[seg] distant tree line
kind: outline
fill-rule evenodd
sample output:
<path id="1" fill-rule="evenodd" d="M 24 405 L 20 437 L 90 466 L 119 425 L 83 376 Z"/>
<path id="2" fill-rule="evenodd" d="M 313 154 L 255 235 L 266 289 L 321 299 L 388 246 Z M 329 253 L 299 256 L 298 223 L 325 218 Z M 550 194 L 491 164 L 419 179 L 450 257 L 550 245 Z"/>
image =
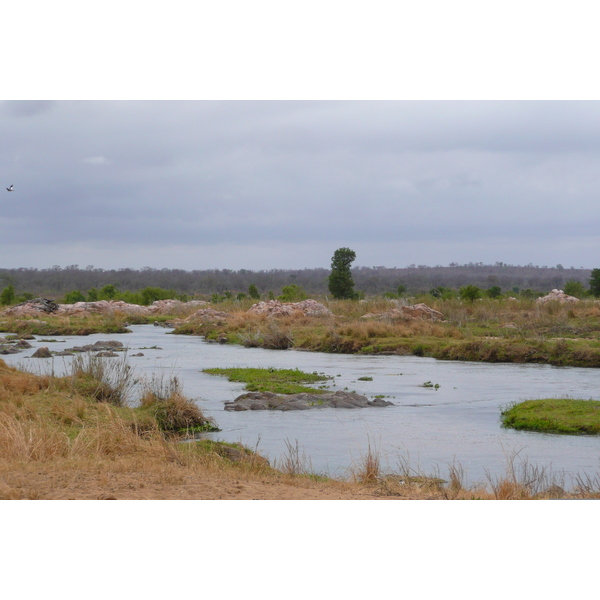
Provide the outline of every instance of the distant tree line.
<path id="1" fill-rule="evenodd" d="M 354 253 L 346 247 L 332 262 L 332 269 L 321 268 L 294 270 L 275 269 L 258 271 L 219 269 L 204 270 L 156 269 L 151 268 L 107 270 L 90 265 L 85 268 L 74 265 L 44 269 L 28 268 L 0 269 L 0 289 L 4 295 L 0 300 L 4 304 L 38 296 L 43 296 L 62 301 L 66 296 L 70 299 L 100 299 L 128 295 L 144 303 L 153 301 L 168 293 L 180 298 L 224 298 L 246 296 L 254 299 L 279 297 L 296 298 L 314 295 L 335 297 L 330 288 L 332 273 L 336 273 L 336 263 L 339 268 L 333 290 L 346 290 L 351 298 L 375 295 L 413 295 L 428 293 L 442 297 L 451 290 L 458 290 L 467 286 L 475 286 L 487 294 L 540 295 L 554 289 L 570 289 L 580 294 L 587 293 L 588 288 L 595 294 L 592 274 L 596 272 L 600 296 L 600 270 L 558 266 L 552 267 L 533 265 L 519 266 L 497 263 L 490 265 L 479 263 L 458 264 L 454 262 L 447 266 L 410 265 L 404 268 L 374 267 L 350 267 Z"/>

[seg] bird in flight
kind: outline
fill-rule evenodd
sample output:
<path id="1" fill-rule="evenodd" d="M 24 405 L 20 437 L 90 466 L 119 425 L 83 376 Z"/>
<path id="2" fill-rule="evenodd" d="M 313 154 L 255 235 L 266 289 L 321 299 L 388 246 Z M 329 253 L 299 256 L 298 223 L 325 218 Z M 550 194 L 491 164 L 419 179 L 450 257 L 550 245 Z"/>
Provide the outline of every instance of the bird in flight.
<path id="1" fill-rule="evenodd" d="M 11 183 L 10 187 L 6 188 L 7 190 L 7 191 L 11 192 L 14 191 L 14 187 Z"/>

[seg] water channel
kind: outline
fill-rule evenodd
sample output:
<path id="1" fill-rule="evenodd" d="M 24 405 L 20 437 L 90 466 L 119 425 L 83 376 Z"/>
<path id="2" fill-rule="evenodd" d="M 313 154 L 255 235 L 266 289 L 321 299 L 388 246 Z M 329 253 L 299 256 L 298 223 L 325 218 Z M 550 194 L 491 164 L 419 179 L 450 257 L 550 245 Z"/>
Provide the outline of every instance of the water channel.
<path id="1" fill-rule="evenodd" d="M 151 325 L 134 325 L 129 334 L 56 337 L 56 342 L 46 342 L 40 337 L 30 341 L 34 348 L 46 346 L 55 351 L 100 340 L 120 340 L 128 349 L 128 362 L 141 374 L 163 373 L 165 377 L 176 375 L 183 384 L 184 393 L 197 402 L 205 414 L 213 418 L 222 431 L 207 436 L 229 442 L 240 442 L 259 451 L 273 462 L 280 460 L 288 451 L 288 444 L 299 447 L 314 472 L 342 478 L 359 464 L 370 446 L 380 454 L 383 468 L 396 471 L 407 463 L 418 472 L 446 477 L 449 464 L 460 464 L 467 483 L 486 482 L 488 475 L 497 476 L 505 474 L 508 458 L 516 456 L 515 464 L 529 463 L 565 476 L 567 485 L 575 474 L 600 474 L 600 436 L 573 436 L 514 431 L 500 427 L 500 410 L 510 403 L 532 398 L 561 397 L 600 399 L 597 369 L 521 364 L 498 364 L 446 361 L 410 356 L 374 356 L 330 354 L 292 350 L 278 351 L 208 343 L 199 337 L 172 335 L 168 329 Z M 253 367 L 298 368 L 304 371 L 323 373 L 333 378 L 326 384 L 333 390 L 346 388 L 371 397 L 382 395 L 395 404 L 386 408 L 342 409 L 327 408 L 303 411 L 223 411 L 224 403 L 243 393 L 243 385 L 203 373 L 202 369 L 210 367 Z M 33 372 L 62 371 L 68 368 L 69 358 L 34 359 L 33 349 L 1 357 L 7 363 Z M 422 386 L 426 382 L 439 384 L 439 388 Z M 372 381 L 360 381 L 359 377 L 372 377 Z M 130 356 L 140 351 L 144 356 Z"/>

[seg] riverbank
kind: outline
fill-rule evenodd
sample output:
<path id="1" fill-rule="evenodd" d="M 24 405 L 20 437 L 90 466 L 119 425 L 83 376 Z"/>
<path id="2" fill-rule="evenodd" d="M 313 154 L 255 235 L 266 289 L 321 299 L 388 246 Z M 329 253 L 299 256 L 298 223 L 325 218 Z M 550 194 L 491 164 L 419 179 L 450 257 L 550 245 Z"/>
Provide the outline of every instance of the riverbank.
<path id="1" fill-rule="evenodd" d="M 565 490 L 561 481 L 555 481 L 542 470 L 508 461 L 505 474 L 492 476 L 485 484 L 466 485 L 461 465 L 453 464 L 445 481 L 436 473 L 426 473 L 407 462 L 392 470 L 386 467 L 379 451 L 371 446 L 353 465 L 346 477 L 338 478 L 315 474 L 298 444 L 288 444 L 287 451 L 270 464 L 257 450 L 237 444 L 206 440 L 192 440 L 182 443 L 186 436 L 179 428 L 165 429 L 158 421 L 158 415 L 147 407 L 131 408 L 116 400 L 103 385 L 91 385 L 90 379 L 33 375 L 8 366 L 0 361 L 0 499 L 360 499 L 507 499 L 584 498 L 600 497 L 600 491 L 593 478 L 576 480 L 573 490 Z"/>
<path id="2" fill-rule="evenodd" d="M 43 313 L 36 316 L 11 316 L 11 312 L 0 315 L 0 330 L 22 336 L 86 335 L 92 333 L 124 333 L 134 323 L 151 323 L 173 327 L 173 334 L 202 336 L 209 341 L 272 349 L 298 349 L 334 353 L 382 355 L 387 354 L 425 356 L 443 360 L 548 364 L 558 366 L 600 367 L 600 306 L 595 299 L 563 304 L 556 300 L 543 303 L 525 299 L 484 299 L 473 302 L 425 297 L 413 299 L 409 305 L 404 301 L 379 298 L 362 301 L 305 301 L 301 303 L 258 303 L 230 300 L 211 305 L 205 302 L 199 310 L 198 303 L 165 304 L 159 312 L 141 314 L 134 306 L 110 305 L 103 314 L 78 313 L 59 315 Z"/>

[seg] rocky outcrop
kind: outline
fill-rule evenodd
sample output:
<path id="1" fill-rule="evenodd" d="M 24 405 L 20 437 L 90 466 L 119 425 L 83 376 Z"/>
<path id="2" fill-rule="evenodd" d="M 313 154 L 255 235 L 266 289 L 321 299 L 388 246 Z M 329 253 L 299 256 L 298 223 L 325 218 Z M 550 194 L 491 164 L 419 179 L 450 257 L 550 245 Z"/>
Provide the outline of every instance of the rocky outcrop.
<path id="1" fill-rule="evenodd" d="M 40 313 L 53 314 L 57 312 L 60 306 L 53 301 L 46 298 L 35 298 L 19 304 L 4 310 L 4 314 L 9 316 L 34 315 L 39 315 Z"/>
<path id="2" fill-rule="evenodd" d="M 105 300 L 90 302 L 79 302 L 72 304 L 58 304 L 45 298 L 37 298 L 14 306 L 4 311 L 6 316 L 35 316 L 41 313 L 69 316 L 88 316 L 94 314 L 110 314 L 119 313 L 127 315 L 138 315 L 147 316 L 163 314 L 174 314 L 190 308 L 204 306 L 208 303 L 201 301 L 192 301 L 185 303 L 176 299 L 159 300 L 148 306 L 127 303 L 123 301 Z"/>
<path id="3" fill-rule="evenodd" d="M 562 304 L 567 303 L 576 303 L 580 301 L 577 297 L 566 295 L 563 290 L 553 289 L 548 295 L 536 299 L 536 303 L 540 304 L 544 304 L 552 301 L 556 301 Z"/>
<path id="4" fill-rule="evenodd" d="M 354 408 L 381 407 L 393 405 L 394 403 L 380 399 L 370 400 L 366 397 L 353 392 L 337 391 L 333 393 L 316 394 L 307 393 L 280 395 L 270 392 L 250 392 L 237 397 L 234 401 L 226 402 L 224 409 L 228 411 L 267 410 L 279 410 L 283 411 L 294 410 L 306 410 L 330 407 L 335 408 Z"/>
<path id="5" fill-rule="evenodd" d="M 308 299 L 295 303 L 283 303 L 277 300 L 262 301 L 255 304 L 246 312 L 250 314 L 263 315 L 271 317 L 286 316 L 290 316 L 294 314 L 301 314 L 305 316 L 330 316 L 333 314 L 322 304 L 312 299 Z"/>

